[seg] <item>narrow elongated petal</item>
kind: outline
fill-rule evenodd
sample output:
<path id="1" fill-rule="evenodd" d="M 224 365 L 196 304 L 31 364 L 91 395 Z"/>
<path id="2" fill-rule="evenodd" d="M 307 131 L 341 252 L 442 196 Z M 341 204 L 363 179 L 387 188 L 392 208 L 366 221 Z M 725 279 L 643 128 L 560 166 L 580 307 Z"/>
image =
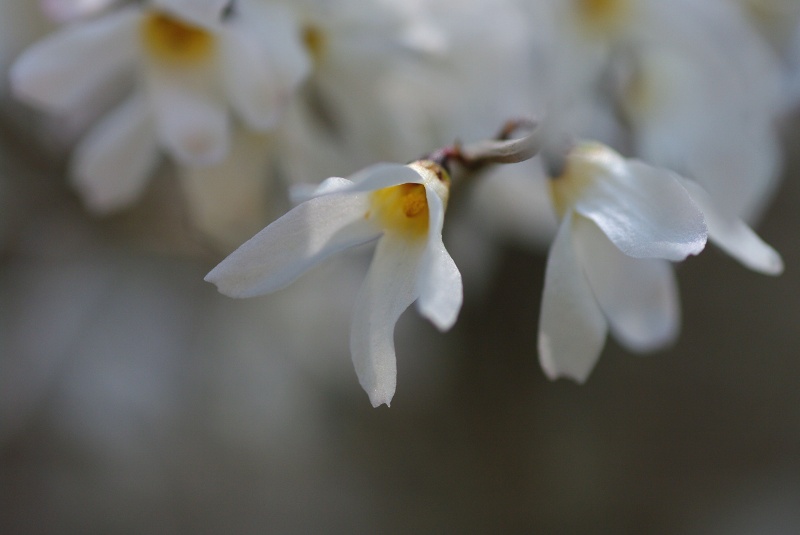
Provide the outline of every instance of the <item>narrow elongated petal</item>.
<path id="1" fill-rule="evenodd" d="M 568 377 L 584 383 L 593 368 L 603 348 L 608 327 L 606 320 L 597 302 L 572 244 L 572 229 L 574 214 L 568 212 L 564 217 L 549 252 L 546 269 L 539 325 L 538 347 L 540 363 L 548 378 Z"/>
<path id="2" fill-rule="evenodd" d="M 229 117 L 224 101 L 216 94 L 212 85 L 205 75 L 210 73 L 194 72 L 172 73 L 165 67 L 152 67 L 148 73 L 148 92 L 157 124 L 158 134 L 162 144 L 181 164 L 203 166 L 219 163 L 226 155 L 229 149 Z"/>
<path id="3" fill-rule="evenodd" d="M 206 276 L 205 280 L 216 284 L 223 294 L 233 297 L 250 297 L 276 291 L 292 282 L 309 269 L 338 251 L 378 238 L 381 231 L 363 218 L 368 208 L 367 195 L 337 194 L 315 198 L 301 204 L 268 226 L 227 257 Z"/>
<path id="4" fill-rule="evenodd" d="M 134 64 L 137 52 L 136 39 L 136 27 L 141 14 L 138 9 L 128 8 L 98 19 L 69 26 L 28 48 L 17 60 L 11 68 L 9 74 L 12 88 L 17 97 L 55 112 L 67 112 L 81 104 L 105 81 L 118 72 Z"/>
<path id="5" fill-rule="evenodd" d="M 429 228 L 426 247 L 420 264 L 418 279 L 419 297 L 417 304 L 419 312 L 431 321 L 442 331 L 450 329 L 456 321 L 463 299 L 463 291 L 461 275 L 452 258 L 446 250 L 442 241 L 442 231 L 444 216 L 444 206 L 438 195 L 429 188 L 425 188 L 429 211 Z"/>
<path id="6" fill-rule="evenodd" d="M 676 261 L 684 260 L 688 255 L 698 254 L 705 247 L 707 232 L 702 213 L 694 203 L 675 175 L 667 171 L 657 169 L 636 161 L 627 161 L 627 172 L 624 167 L 595 180 L 590 189 L 576 202 L 575 210 L 596 223 L 608 237 L 623 253 L 636 258 L 660 258 Z"/>
<path id="7" fill-rule="evenodd" d="M 374 408 L 384 404 L 389 405 L 395 392 L 396 382 L 396 362 L 394 344 L 394 327 L 399 317 L 417 297 L 417 271 L 425 245 L 424 240 L 412 241 L 388 233 L 379 241 L 370 269 L 357 297 L 351 328 L 351 354 L 360 383 L 369 396 Z"/>
<path id="8" fill-rule="evenodd" d="M 310 73 L 311 63 L 300 42 L 298 25 L 281 6 L 270 6 L 265 4 L 258 9 L 250 9 L 227 23 L 221 40 L 226 89 L 233 107 L 249 127 L 258 130 L 266 130 L 274 127 L 298 85 Z M 255 21 L 249 20 L 250 10 L 261 16 Z"/>
<path id="9" fill-rule="evenodd" d="M 108 212 L 125 206 L 138 198 L 158 160 L 158 151 L 153 122 L 145 100 L 141 95 L 135 95 L 105 117 L 87 135 L 76 148 L 72 165 L 73 181 L 89 207 L 99 212 Z"/>
<path id="10" fill-rule="evenodd" d="M 742 220 L 734 216 L 725 214 L 717 208 L 710 196 L 699 184 L 684 178 L 682 182 L 694 201 L 704 213 L 707 226 L 709 239 L 731 256 L 750 269 L 769 275 L 780 275 L 785 267 L 779 253 L 764 241 Z"/>
<path id="11" fill-rule="evenodd" d="M 601 230 L 590 220 L 576 216 L 574 223 L 574 244 L 593 292 L 610 326 L 612 333 L 619 342 L 632 351 L 645 352 L 658 349 L 672 342 L 677 337 L 680 325 L 680 312 L 679 297 L 672 267 L 667 261 L 656 259 L 637 259 L 624 254 L 608 240 Z"/>

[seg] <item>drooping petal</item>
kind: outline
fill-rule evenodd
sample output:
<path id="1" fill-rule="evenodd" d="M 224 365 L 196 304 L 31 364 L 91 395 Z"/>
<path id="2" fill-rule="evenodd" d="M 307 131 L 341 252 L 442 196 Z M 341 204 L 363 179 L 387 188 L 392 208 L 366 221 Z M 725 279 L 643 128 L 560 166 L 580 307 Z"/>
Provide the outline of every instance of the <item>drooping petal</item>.
<path id="1" fill-rule="evenodd" d="M 173 13 L 181 18 L 207 28 L 213 29 L 221 22 L 223 11 L 232 0 L 153 0 L 153 4 L 157 7 Z"/>
<path id="2" fill-rule="evenodd" d="M 233 107 L 249 127 L 258 130 L 266 130 L 274 127 L 297 87 L 310 71 L 311 63 L 302 46 L 298 24 L 284 7 L 270 4 L 256 5 L 242 4 L 243 12 L 226 23 L 221 40 L 226 89 Z"/>
<path id="3" fill-rule="evenodd" d="M 226 258 L 207 275 L 205 280 L 216 284 L 220 292 L 231 297 L 250 297 L 276 291 L 292 282 L 309 269 L 335 253 L 349 247 L 367 242 L 378 237 L 381 231 L 363 217 L 368 209 L 367 195 L 335 194 L 312 199 L 299 205 L 261 231 Z"/>
<path id="4" fill-rule="evenodd" d="M 632 351 L 641 352 L 656 350 L 672 342 L 677 337 L 680 325 L 680 310 L 679 297 L 672 267 L 667 261 L 647 258 L 633 258 L 624 254 L 608 240 L 601 230 L 591 221 L 579 216 L 574 220 L 573 242 L 593 292 L 610 326 L 612 333 L 619 342 Z"/>
<path id="5" fill-rule="evenodd" d="M 33 104 L 58 112 L 67 112 L 81 104 L 104 82 L 117 73 L 134 64 L 137 52 L 136 41 L 136 31 L 141 12 L 135 8 L 128 8 L 98 19 L 71 25 L 35 44 L 23 52 L 11 68 L 9 74 L 12 88 L 16 96 Z"/>
<path id="6" fill-rule="evenodd" d="M 707 231 L 702 214 L 673 173 L 654 168 L 637 161 L 626 161 L 624 165 L 594 180 L 590 190 L 575 203 L 575 211 L 594 221 L 622 252 L 635 258 L 660 258 L 676 261 L 684 260 L 688 255 L 698 254 L 705 247 Z"/>
<path id="7" fill-rule="evenodd" d="M 568 212 L 563 219 L 549 252 L 546 269 L 539 325 L 538 346 L 540 363 L 548 378 L 568 377 L 584 383 L 593 368 L 603 348 L 608 328 L 606 320 L 596 300 L 572 243 L 572 229 L 574 214 Z"/>
<path id="8" fill-rule="evenodd" d="M 442 231 L 444 216 L 444 206 L 438 195 L 429 188 L 425 188 L 429 212 L 429 230 L 424 254 L 419 267 L 418 284 L 419 297 L 417 304 L 419 312 L 443 331 L 450 329 L 456 320 L 463 301 L 463 291 L 461 275 L 452 258 L 446 250 L 442 241 Z"/>
<path id="9" fill-rule="evenodd" d="M 140 95 L 134 95 L 94 126 L 76 148 L 72 165 L 73 182 L 90 208 L 99 212 L 107 212 L 126 206 L 138 198 L 158 160 L 158 150 L 153 121 L 144 98 Z"/>
<path id="10" fill-rule="evenodd" d="M 682 183 L 698 206 L 703 211 L 708 229 L 709 239 L 731 256 L 750 269 L 769 275 L 780 275 L 785 267 L 779 253 L 764 241 L 742 220 L 733 216 L 725 214 L 718 209 L 708 193 L 697 183 L 683 178 Z"/>
<path id="11" fill-rule="evenodd" d="M 396 382 L 396 364 L 394 344 L 394 327 L 399 317 L 417 297 L 417 273 L 425 245 L 423 240 L 412 241 L 387 233 L 378 243 L 373 260 L 366 278 L 358 294 L 352 321 L 350 342 L 352 358 L 360 383 L 368 395 L 373 406 L 389 405 L 395 392 Z"/>
<path id="12" fill-rule="evenodd" d="M 210 78 L 213 74 L 199 69 L 191 72 L 172 72 L 164 66 L 152 66 L 148 71 L 147 86 L 161 144 L 182 164 L 202 166 L 219 163 L 226 155 L 229 149 L 229 117 L 224 101 L 216 92 Z"/>

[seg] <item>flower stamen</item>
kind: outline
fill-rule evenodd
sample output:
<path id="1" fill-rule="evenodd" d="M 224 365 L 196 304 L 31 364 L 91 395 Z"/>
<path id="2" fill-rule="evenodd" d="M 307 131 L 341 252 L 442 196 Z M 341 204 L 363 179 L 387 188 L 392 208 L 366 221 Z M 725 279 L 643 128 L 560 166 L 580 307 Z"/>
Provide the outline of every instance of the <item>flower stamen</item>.
<path id="1" fill-rule="evenodd" d="M 145 50 L 155 59 L 171 63 L 184 64 L 197 63 L 206 60 L 213 54 L 215 42 L 214 37 L 209 31 L 185 22 L 159 11 L 152 11 L 143 18 L 141 25 L 141 32 L 142 40 Z"/>

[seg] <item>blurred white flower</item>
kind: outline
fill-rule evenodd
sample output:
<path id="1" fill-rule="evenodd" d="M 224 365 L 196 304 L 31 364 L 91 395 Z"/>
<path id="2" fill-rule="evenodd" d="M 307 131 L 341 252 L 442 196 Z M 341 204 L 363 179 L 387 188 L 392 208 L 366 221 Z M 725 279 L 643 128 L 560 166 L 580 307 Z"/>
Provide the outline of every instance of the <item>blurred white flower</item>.
<path id="1" fill-rule="evenodd" d="M 740 6 L 730 0 L 674 0 L 666 3 L 660 0 L 559 0 L 551 3 L 557 30 L 552 33 L 547 75 L 551 105 L 562 124 L 568 119 L 573 123 L 562 129 L 618 145 L 625 141 L 638 156 L 655 165 L 668 168 L 703 183 L 720 206 L 735 215 L 749 219 L 757 217 L 774 192 L 780 173 L 781 158 L 774 123 L 782 103 L 780 68 L 773 54 L 745 18 Z M 619 124 L 614 128 L 607 122 L 610 117 Z"/>
<path id="2" fill-rule="evenodd" d="M 273 292 L 289 284 L 310 268 L 339 251 L 380 238 L 366 279 L 358 294 L 351 326 L 350 346 L 352 358 L 361 384 L 375 407 L 390 403 L 396 387 L 396 366 L 393 333 L 395 324 L 404 310 L 416 299 L 418 310 L 441 330 L 449 329 L 454 323 L 462 303 L 462 284 L 459 272 L 443 245 L 441 235 L 446 204 L 449 194 L 449 176 L 438 164 L 424 160 L 408 165 L 380 164 L 367 168 L 348 179 L 333 177 L 322 183 L 309 199 L 281 217 L 235 251 L 208 274 L 205 279 L 216 284 L 221 292 L 232 297 L 249 297 Z"/>
<path id="3" fill-rule="evenodd" d="M 551 192 L 561 223 L 548 257 L 541 311 L 538 347 L 541 365 L 550 378 L 565 376 L 581 382 L 587 378 L 600 354 L 609 330 L 621 344 L 633 351 L 642 352 L 656 349 L 672 341 L 679 330 L 679 301 L 673 273 L 667 261 L 680 261 L 703 250 L 707 237 L 749 268 L 768 274 L 779 274 L 783 267 L 780 256 L 739 219 L 732 218 L 714 207 L 707 193 L 698 185 L 668 171 L 655 168 L 635 160 L 626 160 L 608 147 L 595 143 L 582 143 L 571 150 L 564 163 L 563 172 L 551 181 Z"/>
<path id="4" fill-rule="evenodd" d="M 10 70 L 12 86 L 19 97 L 51 111 L 65 113 L 87 100 L 101 83 L 122 72 L 135 70 L 138 75 L 136 92 L 101 121 L 77 147 L 73 165 L 74 180 L 91 207 L 103 212 L 128 204 L 139 195 L 156 160 L 159 144 L 180 162 L 189 165 L 209 165 L 220 161 L 227 154 L 229 142 L 228 106 L 234 109 L 247 126 L 258 131 L 272 128 L 293 91 L 308 73 L 310 62 L 291 11 L 285 6 L 240 0 L 230 15 L 221 20 L 221 1 L 213 5 L 200 0 L 156 0 L 146 6 L 129 6 L 99 18 L 73 24 L 26 50 Z"/>

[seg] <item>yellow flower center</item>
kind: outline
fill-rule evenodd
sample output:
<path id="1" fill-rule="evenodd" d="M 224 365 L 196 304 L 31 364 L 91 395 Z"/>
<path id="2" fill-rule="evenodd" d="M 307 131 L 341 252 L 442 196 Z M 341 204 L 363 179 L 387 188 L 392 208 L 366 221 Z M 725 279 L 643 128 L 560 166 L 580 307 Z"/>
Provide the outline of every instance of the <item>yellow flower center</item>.
<path id="1" fill-rule="evenodd" d="M 315 64 L 319 64 L 324 57 L 327 49 L 327 37 L 321 28 L 313 25 L 306 25 L 302 31 L 302 40 L 307 51 Z"/>
<path id="2" fill-rule="evenodd" d="M 631 10 L 631 0 L 574 0 L 578 17 L 585 30 L 596 35 L 606 35 L 619 29 L 626 21 Z"/>
<path id="3" fill-rule="evenodd" d="M 177 19 L 165 13 L 157 11 L 152 11 L 143 18 L 140 29 L 143 44 L 147 52 L 155 59 L 167 62 L 186 65 L 201 62 L 210 58 L 215 49 L 215 38 L 209 31 Z"/>
<path id="4" fill-rule="evenodd" d="M 371 202 L 372 210 L 368 213 L 368 217 L 373 214 L 378 218 L 379 222 L 384 229 L 401 233 L 411 237 L 418 237 L 427 235 L 429 220 L 429 214 L 425 185 L 412 183 L 398 185 L 373 192 Z"/>
<path id="5" fill-rule="evenodd" d="M 371 193 L 371 209 L 365 214 L 366 218 L 376 218 L 379 224 L 388 232 L 395 232 L 400 233 L 411 239 L 425 238 L 428 232 L 429 222 L 429 210 L 426 187 L 431 189 L 442 201 L 445 206 L 449 192 L 450 178 L 446 171 L 439 165 L 430 161 L 423 160 L 408 165 L 422 175 L 424 184 L 414 183 L 408 183 L 381 189 Z"/>

